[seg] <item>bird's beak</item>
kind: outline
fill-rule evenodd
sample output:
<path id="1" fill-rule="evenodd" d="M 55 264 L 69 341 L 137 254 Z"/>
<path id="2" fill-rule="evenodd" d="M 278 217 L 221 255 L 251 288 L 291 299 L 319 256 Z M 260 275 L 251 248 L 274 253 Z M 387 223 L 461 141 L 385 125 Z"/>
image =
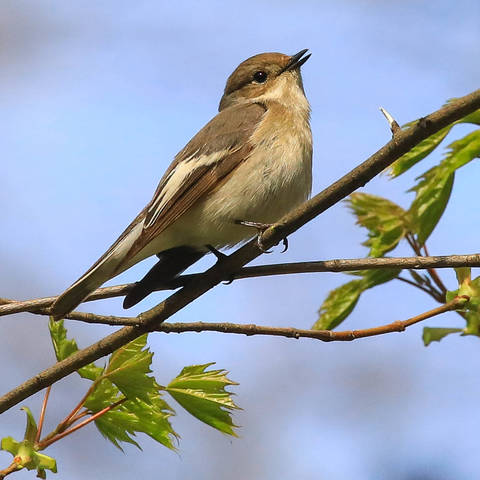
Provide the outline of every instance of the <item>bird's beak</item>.
<path id="1" fill-rule="evenodd" d="M 304 56 L 308 49 L 304 49 L 292 56 L 291 56 L 289 61 L 282 71 L 280 72 L 282 73 L 286 71 L 288 71 L 298 69 L 310 58 L 311 54 Z"/>

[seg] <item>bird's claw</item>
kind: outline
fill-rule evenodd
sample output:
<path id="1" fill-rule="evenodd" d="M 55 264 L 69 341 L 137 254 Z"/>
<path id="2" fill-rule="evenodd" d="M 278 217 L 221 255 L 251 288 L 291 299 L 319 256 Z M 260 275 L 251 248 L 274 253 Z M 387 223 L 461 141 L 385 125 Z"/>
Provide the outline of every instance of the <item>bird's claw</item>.
<path id="1" fill-rule="evenodd" d="M 256 228 L 258 233 L 257 234 L 257 246 L 261 252 L 267 254 L 272 253 L 272 251 L 265 248 L 262 241 L 262 234 L 269 228 L 273 226 L 273 224 L 267 224 L 255 222 L 248 221 L 236 220 L 235 223 L 249 227 Z M 284 247 L 281 253 L 287 252 L 288 248 L 288 239 L 284 238 L 282 242 Z"/>
<path id="2" fill-rule="evenodd" d="M 257 230 L 257 246 L 262 253 L 272 253 L 272 251 L 265 248 L 263 244 L 261 239 L 262 235 L 266 230 L 272 226 L 272 224 L 268 224 L 250 221 L 236 220 L 235 223 L 241 225 L 254 228 Z"/>

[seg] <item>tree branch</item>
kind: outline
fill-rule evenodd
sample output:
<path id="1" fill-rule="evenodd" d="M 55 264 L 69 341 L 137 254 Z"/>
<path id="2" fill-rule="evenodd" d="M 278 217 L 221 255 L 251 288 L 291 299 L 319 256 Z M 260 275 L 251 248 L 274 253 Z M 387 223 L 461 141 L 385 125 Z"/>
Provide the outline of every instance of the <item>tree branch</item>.
<path id="1" fill-rule="evenodd" d="M 31 395 L 82 367 L 110 353 L 148 331 L 155 330 L 159 324 L 209 290 L 261 254 L 257 246 L 257 240 L 252 240 L 229 256 L 218 262 L 203 274 L 153 308 L 137 316 L 140 326 L 127 326 L 48 368 L 22 384 L 0 398 L 0 413 Z M 480 89 L 456 100 L 418 121 L 409 128 L 396 133 L 393 139 L 368 159 L 336 182 L 285 216 L 276 224 L 265 231 L 261 238 L 261 244 L 267 249 L 278 243 L 283 239 L 366 183 L 423 140 L 455 121 L 480 108 Z"/>
<path id="2" fill-rule="evenodd" d="M 0 480 L 2 480 L 8 475 L 14 472 L 22 469 L 17 462 L 13 461 L 8 467 L 2 470 L 0 470 Z"/>
<path id="3" fill-rule="evenodd" d="M 352 335 L 351 331 L 341 332 L 336 332 L 328 330 L 310 330 L 278 327 L 262 326 L 251 324 L 217 323 L 195 322 L 183 323 L 164 323 L 150 330 L 153 331 L 167 333 L 176 333 L 210 331 L 250 335 L 267 335 L 299 338 L 303 337 L 314 338 L 324 341 L 331 341 L 338 340 L 345 341 L 372 335 L 364 335 L 363 332 L 376 331 L 375 335 L 405 330 L 388 329 L 393 325 L 398 325 L 398 322 L 374 328 L 355 331 L 354 338 L 350 338 Z M 73 312 L 66 317 L 69 319 L 82 321 L 86 323 L 95 323 L 119 326 L 124 325 L 137 326 L 139 321 L 135 318 L 129 317 L 111 317 L 81 312 Z M 458 309 L 460 304 L 468 301 L 468 297 L 457 297 L 444 305 L 412 318 L 423 320 L 444 312 Z M 411 322 L 412 319 L 399 323 Z M 408 326 L 416 322 L 408 323 Z"/>
<path id="4" fill-rule="evenodd" d="M 238 272 L 231 275 L 231 279 L 240 279 L 291 274 L 332 272 L 336 273 L 363 270 L 397 268 L 415 270 L 438 268 L 480 267 L 480 254 L 465 255 L 404 257 L 395 257 L 348 259 L 336 259 L 323 261 L 301 262 L 274 264 L 242 268 Z M 55 301 L 57 296 L 21 301 L 16 301 L 8 299 L 0 299 L 0 316 L 23 312 L 27 312 L 48 315 L 48 307 Z M 116 286 L 99 288 L 89 295 L 85 301 L 91 301 L 116 297 L 126 295 L 135 284 L 125 284 Z M 190 281 L 200 278 L 204 274 L 200 273 L 181 276 L 167 283 L 156 287 L 156 291 L 176 289 L 187 285 Z M 409 282 L 413 285 L 418 286 L 413 282 Z"/>
<path id="5" fill-rule="evenodd" d="M 337 341 L 348 341 L 395 332 L 401 332 L 410 326 L 443 313 L 461 308 L 469 299 L 466 295 L 453 298 L 450 302 L 404 321 L 396 321 L 386 325 L 358 330 L 337 331 L 325 330 L 310 330 L 291 328 L 260 326 L 252 324 L 212 323 L 197 322 L 193 323 L 164 323 L 155 328 L 156 332 L 173 333 L 210 331 L 235 334 L 279 336 L 298 339 L 301 338 L 311 338 L 326 342 Z"/>

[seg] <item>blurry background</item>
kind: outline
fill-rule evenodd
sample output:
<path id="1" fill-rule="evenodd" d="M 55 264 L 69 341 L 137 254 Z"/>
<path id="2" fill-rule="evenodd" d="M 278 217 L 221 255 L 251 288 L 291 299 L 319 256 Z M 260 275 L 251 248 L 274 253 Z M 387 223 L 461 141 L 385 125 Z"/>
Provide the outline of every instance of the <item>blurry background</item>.
<path id="1" fill-rule="evenodd" d="M 3 0 L 0 4 L 0 148 L 1 174 L 0 297 L 22 299 L 58 294 L 89 267 L 150 199 L 158 181 L 174 155 L 215 112 L 227 77 L 240 61 L 258 52 L 277 51 L 291 54 L 308 47 L 313 56 L 303 69 L 305 88 L 313 109 L 315 193 L 348 171 L 390 139 L 389 129 L 377 107 L 384 106 L 401 124 L 437 109 L 447 98 L 466 94 L 479 87 L 480 3 L 475 0 L 401 1 L 194 2 L 116 1 L 83 2 Z M 208 428 L 180 410 L 172 423 L 181 436 L 178 455 L 141 436 L 142 452 L 126 444 L 125 456 L 89 426 L 46 451 L 59 460 L 59 478 L 132 478 L 260 479 L 413 480 L 473 479 L 480 475 L 478 456 L 479 338 L 451 337 L 426 349 L 421 342 L 421 325 L 402 333 L 344 344 L 278 338 L 230 336 L 213 333 L 150 336 L 158 382 L 167 383 L 183 366 L 214 361 L 241 385 L 235 388 L 236 401 L 244 410 L 234 415 L 241 437 L 235 440 Z M 175 321 L 225 321 L 309 328 L 328 290 L 349 278 L 338 274 L 316 274 L 239 281 L 215 289 L 175 316 Z M 0 319 L 1 394 L 54 362 L 45 318 L 22 314 Z M 291 237 L 289 253 L 260 257 L 257 263 L 365 256 L 364 236 L 343 204 L 338 205 Z M 473 163 L 457 175 L 453 198 L 429 246 L 432 254 L 472 253 L 478 251 L 478 207 L 473 203 L 478 191 L 479 165 Z M 435 306 L 428 297 L 397 282 L 366 293 L 344 328 L 362 328 L 407 318 Z M 85 384 L 73 375 L 53 387 L 46 428 L 53 428 L 85 391 Z M 406 189 L 428 166 L 425 162 L 399 180 L 376 179 L 364 189 L 407 205 Z M 17 406 L 0 417 L 0 436 L 23 437 L 24 415 Z M 84 347 L 113 330 L 68 322 L 69 331 Z M 123 314 L 120 299 L 89 304 L 87 309 L 100 313 Z M 149 259 L 112 282 L 136 281 L 146 272 L 153 261 Z M 453 314 L 424 323 L 431 326 L 462 326 L 461 319 Z M 133 314 L 155 305 L 165 295 L 156 293 L 139 306 Z M 38 414 L 41 394 L 24 402 Z M 1 468 L 10 463 L 11 455 L 0 452 Z M 450 288 L 456 288 L 453 274 L 444 274 Z M 195 269 L 205 268 L 214 261 L 209 257 Z M 22 472 L 14 478 L 32 478 L 32 473 Z"/>

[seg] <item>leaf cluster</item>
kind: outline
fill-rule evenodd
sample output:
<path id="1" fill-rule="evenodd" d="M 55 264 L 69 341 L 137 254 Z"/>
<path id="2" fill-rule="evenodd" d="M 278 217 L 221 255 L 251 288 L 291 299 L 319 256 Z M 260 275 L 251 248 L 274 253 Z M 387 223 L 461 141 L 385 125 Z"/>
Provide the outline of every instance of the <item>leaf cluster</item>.
<path id="1" fill-rule="evenodd" d="M 476 158 L 480 157 L 480 128 L 449 144 L 440 162 L 417 177 L 414 185 L 408 190 L 416 194 L 409 207 L 405 209 L 386 198 L 366 193 L 353 193 L 346 201 L 358 224 L 367 230 L 367 238 L 363 244 L 369 249 L 367 257 L 382 257 L 395 249 L 402 241 L 406 241 L 416 256 L 421 255 L 425 248 L 425 243 L 432 233 L 440 220 L 446 208 L 453 188 L 456 171 Z M 354 273 L 361 278 L 350 281 L 331 291 L 320 307 L 318 319 L 313 326 L 314 329 L 333 329 L 342 323 L 352 312 L 364 291 L 399 278 L 427 292 L 438 302 L 447 302 L 456 295 L 465 294 L 465 284 L 453 292 L 448 292 L 434 270 L 420 275 L 412 270 L 408 271 L 410 280 L 400 277 L 401 270 L 378 270 Z M 391 178 L 395 178 L 403 174 L 423 160 L 438 147 L 455 125 L 462 123 L 480 125 L 480 111 L 476 111 L 460 120 L 449 125 L 419 144 L 396 161 L 390 169 Z M 426 345 L 450 333 L 478 334 L 478 325 L 475 295 L 479 292 L 475 290 L 478 279 L 468 282 L 471 298 L 467 310 L 462 314 L 467 321 L 466 329 L 437 329 L 427 328 L 424 332 L 424 341 Z M 404 126 L 408 129 L 414 123 Z"/>
<path id="2" fill-rule="evenodd" d="M 92 419 L 100 433 L 122 451 L 121 443 L 128 443 L 141 448 L 135 437 L 139 433 L 143 433 L 168 448 L 175 450 L 175 442 L 179 437 L 169 421 L 176 412 L 164 398 L 164 393 L 168 393 L 179 405 L 196 418 L 223 433 L 236 436 L 231 415 L 232 411 L 239 408 L 232 400 L 232 393 L 225 388 L 237 384 L 228 378 L 225 369 L 209 369 L 213 363 L 185 367 L 166 387 L 159 385 L 151 374 L 152 353 L 147 346 L 147 334 L 139 337 L 112 353 L 104 367 L 92 363 L 78 370 L 79 375 L 90 382 L 89 388 L 80 402 L 57 428 L 42 440 L 37 438 L 38 429 L 34 417 L 28 408 L 23 407 L 27 414 L 27 427 L 23 441 L 19 442 L 10 437 L 2 438 L 1 449 L 8 451 L 14 456 L 17 468 L 37 469 L 38 474 L 45 476 L 45 470 L 57 471 L 55 460 L 39 452 L 52 443 L 64 437 L 77 428 L 73 424 L 81 419 Z M 57 361 L 63 360 L 78 350 L 77 341 L 68 338 L 63 321 L 49 321 L 50 334 Z M 90 421 L 82 420 L 85 425 Z"/>

